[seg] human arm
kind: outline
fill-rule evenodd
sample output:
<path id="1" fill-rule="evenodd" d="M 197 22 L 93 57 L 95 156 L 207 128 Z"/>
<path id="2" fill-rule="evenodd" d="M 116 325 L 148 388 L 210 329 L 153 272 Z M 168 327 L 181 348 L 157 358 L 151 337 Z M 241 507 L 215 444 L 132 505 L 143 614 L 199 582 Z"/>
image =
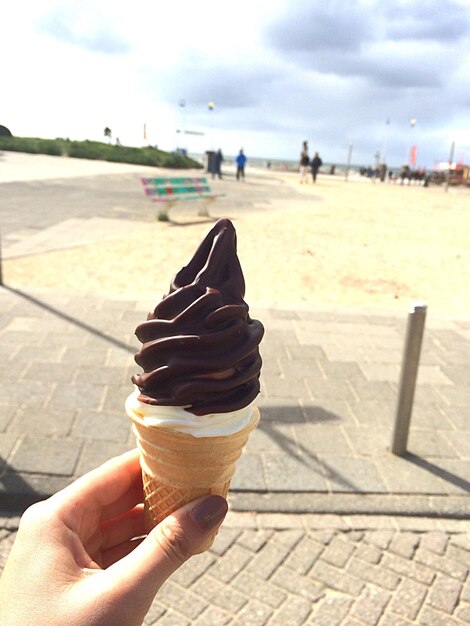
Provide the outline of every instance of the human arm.
<path id="1" fill-rule="evenodd" d="M 158 590 L 168 577 L 200 547 L 222 522 L 227 510 L 226 500 L 218 496 L 203 497 L 184 506 L 167 518 L 145 537 L 142 482 L 138 454 L 136 450 L 111 460 L 45 501 L 32 506 L 24 513 L 17 536 L 0 582 L 0 625 L 5 626 L 24 626 L 29 623 L 38 626 L 140 626 Z"/>

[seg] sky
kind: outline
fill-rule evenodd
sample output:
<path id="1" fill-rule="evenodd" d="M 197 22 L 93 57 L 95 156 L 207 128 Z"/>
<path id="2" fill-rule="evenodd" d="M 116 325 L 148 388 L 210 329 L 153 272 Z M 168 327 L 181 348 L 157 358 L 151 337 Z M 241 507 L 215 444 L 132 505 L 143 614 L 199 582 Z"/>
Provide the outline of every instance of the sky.
<path id="1" fill-rule="evenodd" d="M 127 145 L 154 145 L 169 151 L 181 146 L 194 153 L 219 148 L 226 154 L 236 154 L 242 146 L 248 156 L 270 159 L 298 159 L 303 140 L 328 163 L 344 163 L 351 144 L 353 163 L 374 166 L 377 154 L 392 167 L 408 162 L 411 147 L 416 145 L 417 167 L 449 160 L 450 147 L 455 141 L 455 161 L 470 162 L 470 0 L 240 0 L 228 3 L 217 0 L 135 0 L 125 3 L 114 0 L 16 0 L 3 10 L 1 39 L 0 124 L 8 127 L 14 135 L 104 140 L 104 127 L 112 129 L 112 139 Z"/>

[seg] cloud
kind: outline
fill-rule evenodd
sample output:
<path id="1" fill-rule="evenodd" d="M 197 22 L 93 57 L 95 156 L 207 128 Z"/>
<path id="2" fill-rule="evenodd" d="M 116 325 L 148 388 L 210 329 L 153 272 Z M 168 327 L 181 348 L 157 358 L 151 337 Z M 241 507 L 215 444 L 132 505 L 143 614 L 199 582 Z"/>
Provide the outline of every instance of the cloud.
<path id="1" fill-rule="evenodd" d="M 413 40 L 430 40 L 444 43 L 448 42 L 452 43 L 468 37 L 470 30 L 470 19 L 468 8 L 457 2 L 450 0 L 427 0 L 426 3 L 404 2 L 393 3 L 391 7 L 385 7 L 385 14 L 387 18 L 387 36 L 396 40 L 404 39 Z"/>
<path id="2" fill-rule="evenodd" d="M 359 2 L 347 2 L 335 0 L 323 4 L 306 2 L 289 3 L 285 12 L 277 16 L 266 29 L 266 41 L 273 47 L 279 50 L 294 52 L 302 51 L 339 50 L 344 52 L 351 51 L 359 51 L 366 40 L 375 38 L 371 22 L 363 4 Z"/>
<path id="3" fill-rule="evenodd" d="M 94 52 L 104 53 L 109 55 L 124 54 L 130 51 L 130 44 L 116 32 L 110 20 L 95 7 L 85 2 L 56 5 L 48 13 L 37 20 L 37 27 L 39 31 L 63 42 Z"/>

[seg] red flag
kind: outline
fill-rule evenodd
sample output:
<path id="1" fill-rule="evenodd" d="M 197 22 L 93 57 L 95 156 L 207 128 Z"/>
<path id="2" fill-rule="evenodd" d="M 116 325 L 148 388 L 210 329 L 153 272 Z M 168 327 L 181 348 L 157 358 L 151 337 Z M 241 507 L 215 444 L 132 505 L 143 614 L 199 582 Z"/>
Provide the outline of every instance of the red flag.
<path id="1" fill-rule="evenodd" d="M 409 164 L 414 167 L 416 165 L 417 147 L 416 145 L 413 145 L 410 151 Z"/>

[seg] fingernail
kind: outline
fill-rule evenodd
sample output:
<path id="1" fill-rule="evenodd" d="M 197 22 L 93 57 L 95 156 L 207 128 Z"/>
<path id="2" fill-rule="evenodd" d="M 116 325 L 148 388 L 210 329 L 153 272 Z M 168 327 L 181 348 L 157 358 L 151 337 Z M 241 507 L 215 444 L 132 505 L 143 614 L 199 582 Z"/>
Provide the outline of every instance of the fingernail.
<path id="1" fill-rule="evenodd" d="M 191 511 L 190 516 L 197 525 L 204 530 L 213 528 L 222 521 L 226 514 L 228 509 L 227 501 L 222 496 L 212 495 L 196 505 Z"/>

